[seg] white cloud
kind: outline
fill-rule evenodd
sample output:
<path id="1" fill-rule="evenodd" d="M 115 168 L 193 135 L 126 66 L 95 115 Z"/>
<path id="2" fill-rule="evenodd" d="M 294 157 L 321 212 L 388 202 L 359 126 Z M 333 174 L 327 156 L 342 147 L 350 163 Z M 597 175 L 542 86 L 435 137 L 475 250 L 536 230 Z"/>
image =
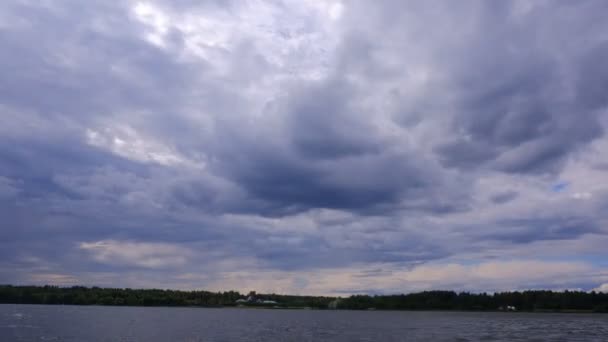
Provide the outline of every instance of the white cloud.
<path id="1" fill-rule="evenodd" d="M 100 130 L 87 129 L 86 134 L 86 143 L 109 151 L 125 158 L 137 161 L 156 163 L 167 166 L 179 164 L 189 166 L 202 168 L 205 165 L 200 161 L 192 161 L 188 160 L 173 149 L 152 138 L 143 136 L 130 126 L 126 125 L 117 125 Z"/>
<path id="2" fill-rule="evenodd" d="M 149 243 L 111 240 L 104 240 L 94 242 L 83 242 L 79 244 L 79 248 L 92 254 L 93 258 L 98 262 L 115 265 L 128 266 L 135 266 L 149 268 L 177 267 L 185 265 L 188 261 L 193 252 L 183 246 L 164 243 Z"/>
<path id="3" fill-rule="evenodd" d="M 608 283 L 604 283 L 596 288 L 592 290 L 598 292 L 603 292 L 608 293 Z"/>
<path id="4" fill-rule="evenodd" d="M 263 269 L 242 270 L 229 272 L 220 272 L 211 279 L 207 279 L 208 288 L 219 290 L 229 288 L 244 290 L 258 289 L 258 291 L 325 295 L 340 295 L 380 291 L 388 293 L 404 293 L 435 289 L 473 291 L 502 291 L 532 289 L 537 289 L 540 284 L 552 284 L 551 289 L 575 288 L 578 283 L 591 281 L 600 270 L 588 264 L 577 262 L 550 262 L 534 260 L 516 260 L 512 261 L 481 262 L 476 264 L 440 263 L 430 263 L 409 268 L 401 268 L 393 264 L 373 264 L 336 268 L 331 268 L 312 271 L 278 271 Z M 300 278 L 315 280 L 303 284 L 296 280 Z"/>
<path id="5" fill-rule="evenodd" d="M 80 285 L 80 279 L 73 275 L 65 274 L 43 273 L 37 273 L 29 276 L 28 280 L 37 284 L 54 285 L 62 286 L 73 285 Z"/>
<path id="6" fill-rule="evenodd" d="M 608 283 L 604 283 L 597 287 L 592 290 L 592 291 L 599 292 L 604 292 L 608 293 Z"/>
<path id="7" fill-rule="evenodd" d="M 144 23 L 150 27 L 150 32 L 146 35 L 146 39 L 151 43 L 160 47 L 164 47 L 165 45 L 164 39 L 166 34 L 169 29 L 170 21 L 169 17 L 160 9 L 148 3 L 138 2 L 133 8 L 133 12 L 137 19 Z"/>
<path id="8" fill-rule="evenodd" d="M 328 51 L 332 50 L 336 42 L 333 35 L 337 29 L 334 22 L 343 14 L 343 3 L 336 1 L 289 1 L 284 4 L 261 1 L 246 1 L 226 8 L 209 6 L 202 10 L 196 6 L 186 11 L 176 11 L 158 2 L 137 2 L 131 10 L 136 19 L 148 27 L 148 32 L 144 38 L 150 43 L 160 47 L 167 47 L 166 37 L 171 29 L 183 35 L 184 53 L 199 57 L 212 64 L 215 73 L 228 76 L 234 66 L 230 64 L 233 53 L 239 53 L 239 46 L 245 42 L 252 43 L 255 52 L 259 54 L 278 71 L 280 75 L 273 75 L 272 79 L 288 77 L 318 78 L 325 73 L 329 61 Z M 237 65 L 247 62 L 239 57 Z"/>

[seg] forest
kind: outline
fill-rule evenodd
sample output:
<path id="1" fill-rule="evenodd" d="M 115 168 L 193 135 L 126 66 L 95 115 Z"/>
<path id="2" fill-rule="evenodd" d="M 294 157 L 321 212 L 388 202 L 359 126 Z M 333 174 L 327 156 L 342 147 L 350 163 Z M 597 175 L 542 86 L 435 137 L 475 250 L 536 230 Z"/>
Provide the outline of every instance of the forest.
<path id="1" fill-rule="evenodd" d="M 470 311 L 495 311 L 504 310 L 552 312 L 608 312 L 608 293 L 573 291 L 558 292 L 541 290 L 492 293 L 475 293 L 447 291 L 433 291 L 396 295 L 356 295 L 345 297 L 304 296 L 273 294 L 258 294 L 254 292 L 244 294 L 234 291 L 217 292 L 203 291 L 188 291 L 152 289 L 106 288 L 77 286 L 69 287 L 47 286 L 22 286 L 0 285 L 0 303 L 25 304 L 105 305 L 124 306 L 181 306 L 204 307 L 231 307 L 235 306 L 281 308 L 343 309 L 364 310 L 447 310 Z M 270 305 L 262 301 L 272 301 Z"/>

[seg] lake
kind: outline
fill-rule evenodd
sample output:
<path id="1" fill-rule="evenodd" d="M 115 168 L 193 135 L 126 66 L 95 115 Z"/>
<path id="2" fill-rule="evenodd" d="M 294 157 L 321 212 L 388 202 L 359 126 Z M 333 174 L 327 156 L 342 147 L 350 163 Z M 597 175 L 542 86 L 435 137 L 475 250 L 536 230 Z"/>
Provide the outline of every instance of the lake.
<path id="1" fill-rule="evenodd" d="M 189 308 L 71 306 L 12 305 L 0 305 L 0 341 L 76 341 L 80 342 L 117 341 L 145 341 L 149 342 L 164 341 L 554 341 L 608 341 L 608 315 L 594 314 L 434 312 L 276 310 L 227 308 L 223 309 Z"/>

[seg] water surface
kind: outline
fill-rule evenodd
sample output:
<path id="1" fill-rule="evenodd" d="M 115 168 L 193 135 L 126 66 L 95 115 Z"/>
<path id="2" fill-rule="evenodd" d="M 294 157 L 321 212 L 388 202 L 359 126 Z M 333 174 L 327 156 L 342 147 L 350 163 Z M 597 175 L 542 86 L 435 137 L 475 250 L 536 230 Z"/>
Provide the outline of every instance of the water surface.
<path id="1" fill-rule="evenodd" d="M 76 341 L 80 342 L 123 341 L 145 341 L 149 342 L 166 341 L 603 341 L 608 341 L 608 315 L 596 314 L 489 313 L 453 312 L 356 311 L 277 310 L 247 309 L 162 308 L 82 306 L 0 305 L 0 341 Z"/>

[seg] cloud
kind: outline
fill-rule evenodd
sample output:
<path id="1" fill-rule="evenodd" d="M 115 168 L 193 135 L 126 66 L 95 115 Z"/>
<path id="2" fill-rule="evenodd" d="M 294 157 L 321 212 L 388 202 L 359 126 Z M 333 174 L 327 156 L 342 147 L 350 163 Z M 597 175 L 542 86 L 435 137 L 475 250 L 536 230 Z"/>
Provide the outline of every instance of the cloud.
<path id="1" fill-rule="evenodd" d="M 608 292 L 608 283 L 604 283 L 597 287 L 598 288 L 593 289 L 593 291 L 600 292 Z"/>
<path id="2" fill-rule="evenodd" d="M 572 288 L 592 282 L 598 270 L 588 264 L 576 262 L 550 262 L 535 260 L 503 261 L 483 262 L 478 264 L 438 263 L 402 268 L 387 264 L 373 264 L 349 268 L 337 268 L 299 272 L 285 272 L 265 271 L 258 274 L 246 271 L 236 272 L 229 272 L 219 275 L 217 280 L 213 281 L 211 287 L 220 289 L 226 284 L 246 283 L 249 288 L 266 288 L 279 293 L 310 293 L 322 295 L 340 295 L 356 293 L 404 293 L 435 289 L 448 289 L 470 291 L 484 291 L 490 287 L 495 291 L 502 291 L 547 288 L 546 283 L 551 281 L 550 289 Z M 298 280 L 303 278 L 316 280 L 305 284 Z"/>
<path id="3" fill-rule="evenodd" d="M 6 198 L 10 198 L 18 194 L 19 190 L 16 186 L 12 180 L 5 177 L 0 177 L 0 199 Z"/>
<path id="4" fill-rule="evenodd" d="M 608 139 L 607 73 L 602 66 L 607 56 L 605 3 L 450 2 L 350 1 L 92 1 L 84 8 L 78 2 L 44 3 L 5 1 L 0 4 L 0 43 L 10 54 L 0 55 L 0 218 L 0 283 L 74 283 L 226 289 L 230 287 L 318 293 L 379 292 L 445 287 L 486 290 L 527 287 L 579 287 L 588 290 L 604 282 L 608 197 L 606 174 Z"/>
<path id="5" fill-rule="evenodd" d="M 502 204 L 510 201 L 514 199 L 518 196 L 518 192 L 508 191 L 496 194 L 491 197 L 491 201 L 497 204 Z"/>
<path id="6" fill-rule="evenodd" d="M 185 264 L 191 252 L 183 247 L 162 243 L 138 243 L 110 240 L 104 240 L 95 242 L 83 242 L 79 244 L 78 248 L 90 252 L 95 260 L 102 263 L 106 263 L 118 265 L 130 265 L 149 268 L 155 268 L 178 267 Z"/>

